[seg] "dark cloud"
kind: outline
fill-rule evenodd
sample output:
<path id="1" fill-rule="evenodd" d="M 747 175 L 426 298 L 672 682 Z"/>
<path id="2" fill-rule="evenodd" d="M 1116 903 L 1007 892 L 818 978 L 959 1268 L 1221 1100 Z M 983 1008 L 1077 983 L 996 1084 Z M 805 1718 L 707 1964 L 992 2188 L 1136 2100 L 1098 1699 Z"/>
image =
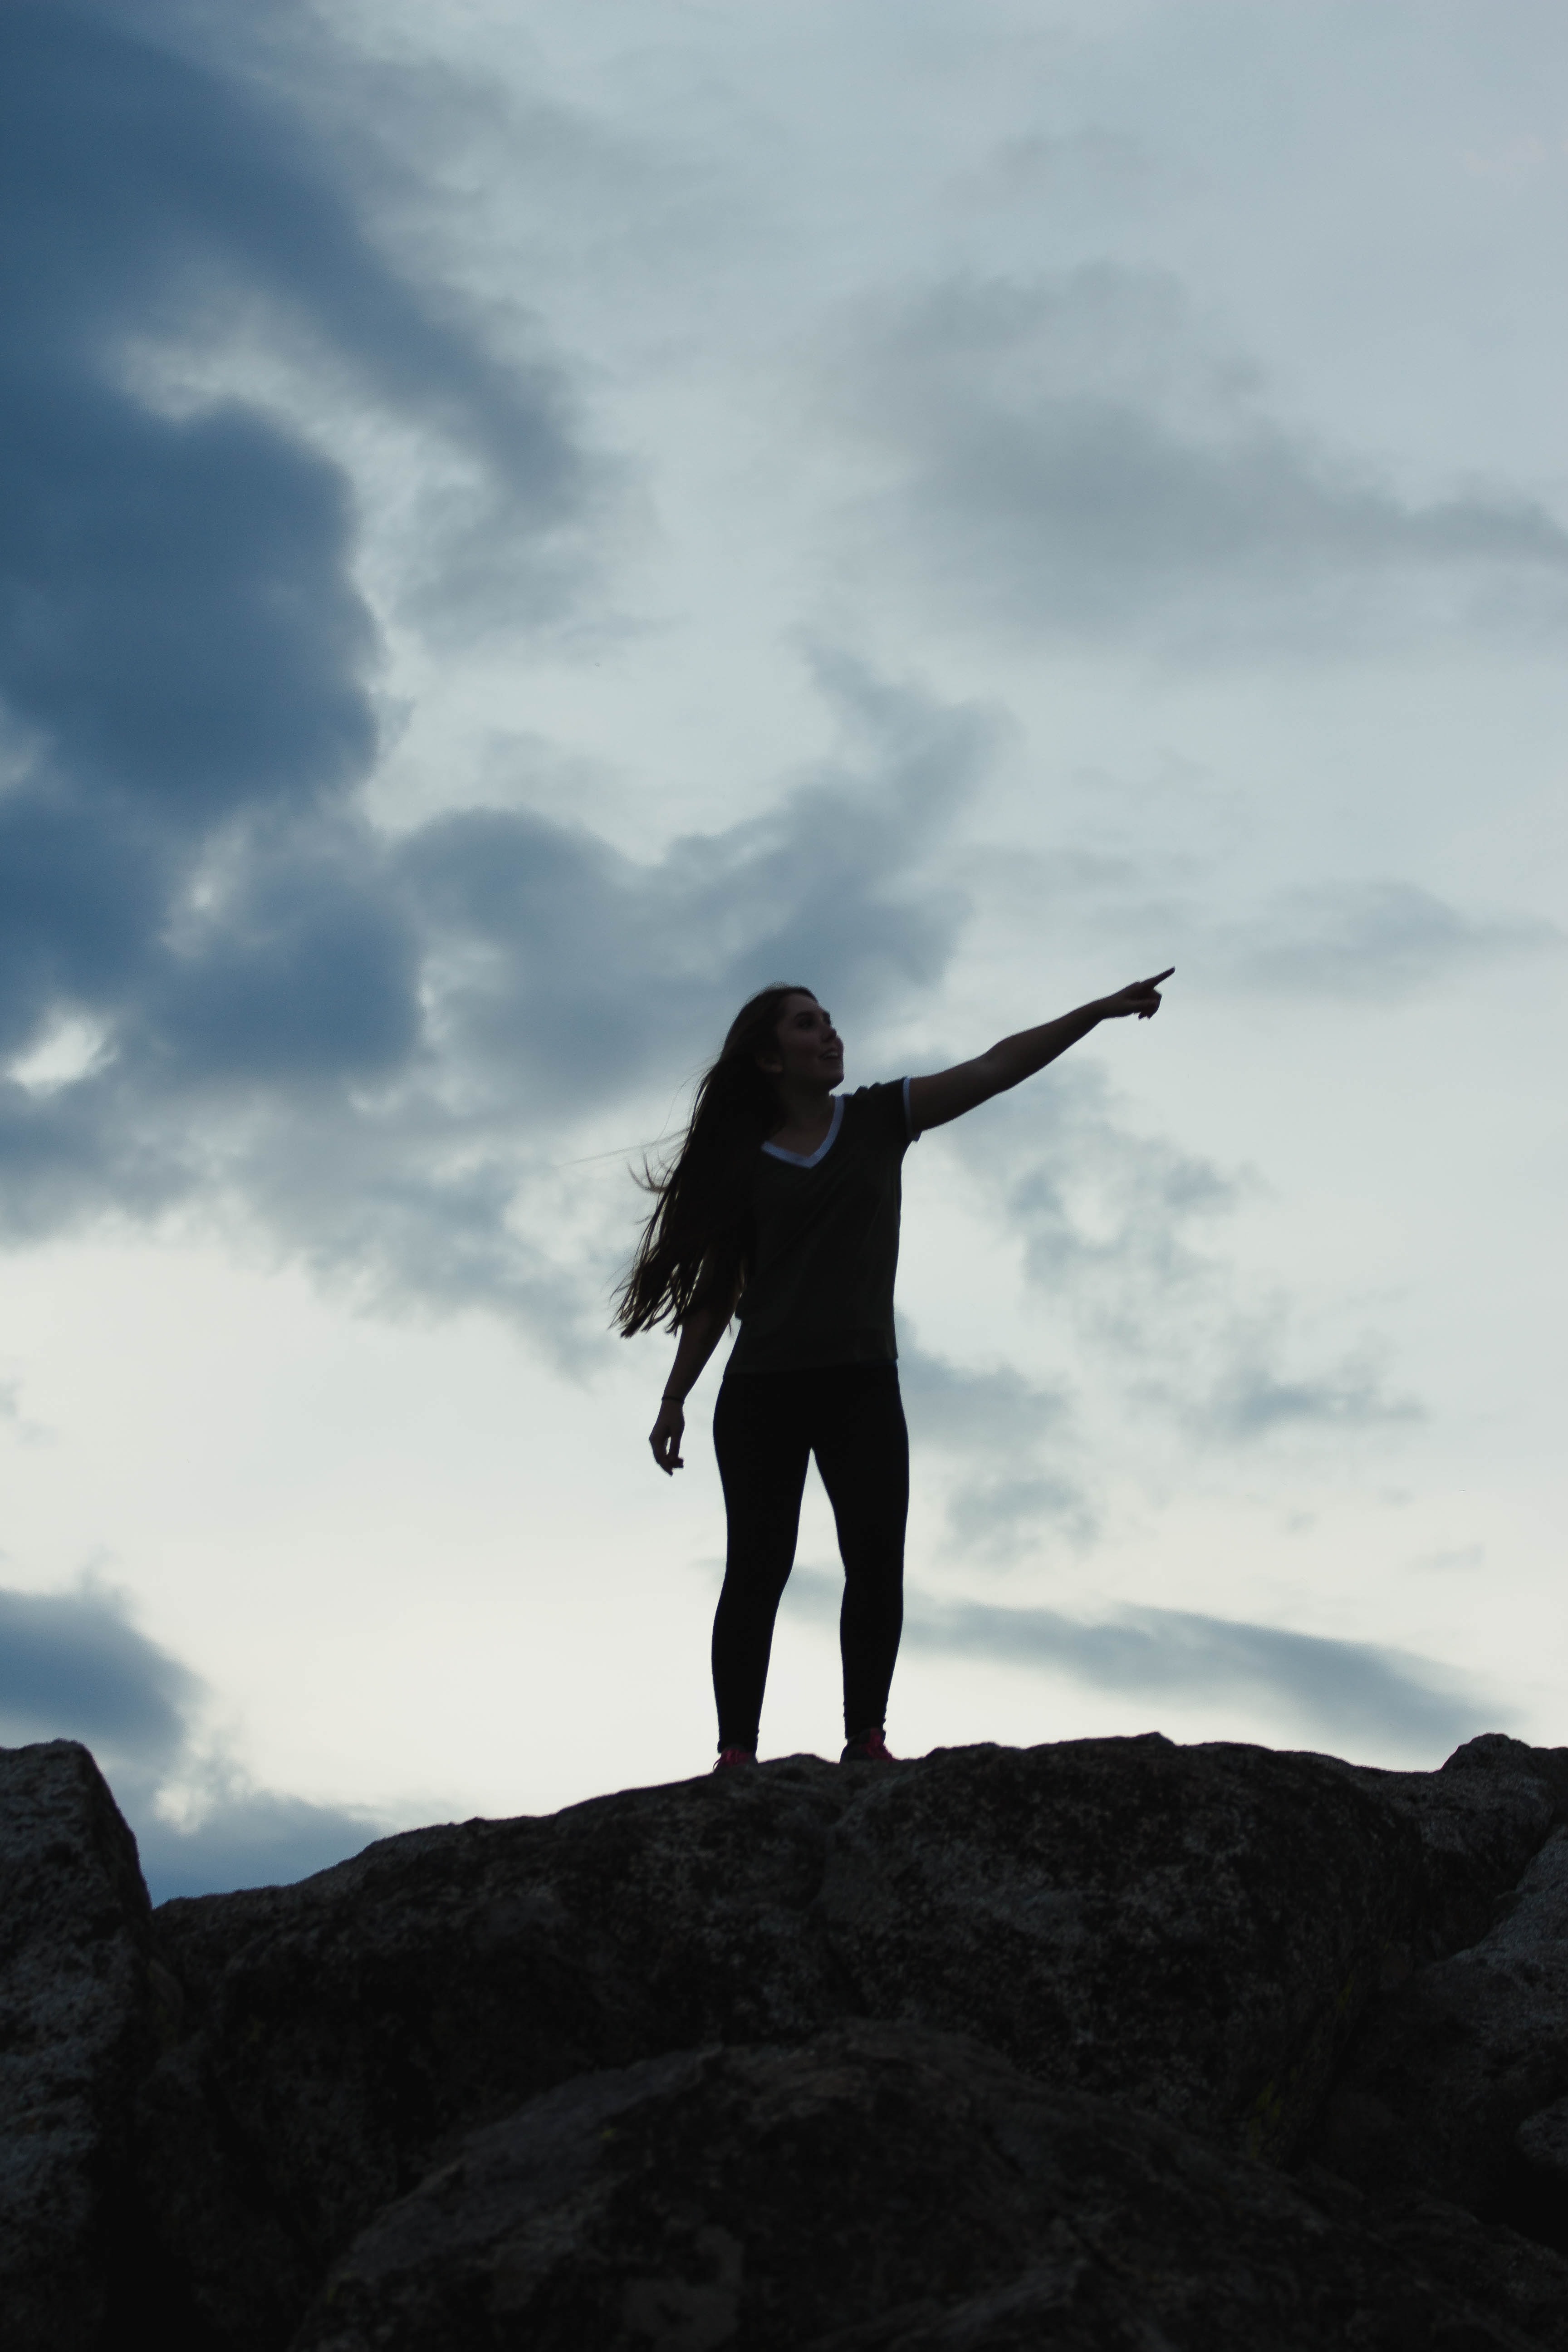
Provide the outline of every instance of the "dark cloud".
<path id="1" fill-rule="evenodd" d="M 19 267 L 11 278 L 39 350 L 102 373 L 127 337 L 211 348 L 237 321 L 351 373 L 363 394 L 424 424 L 483 470 L 494 526 L 523 536 L 522 560 L 595 504 L 606 464 L 582 446 L 563 372 L 545 358 L 493 353 L 448 289 L 415 282 L 387 261 L 366 226 L 362 190 L 345 175 L 365 163 L 364 143 L 312 134 L 299 86 L 342 83 L 348 69 L 323 35 L 294 11 L 254 11 L 215 30 L 203 12 L 150 5 L 60 5 L 58 0 L 14 0 L 5 12 L 5 205 Z M 296 18 L 289 68 L 264 35 Z"/>
<path id="2" fill-rule="evenodd" d="M 388 882 L 384 860 L 363 833 L 344 827 L 337 838 L 295 833 L 280 846 L 249 856 L 230 887 L 191 912 L 153 974 L 125 1051 L 150 1069 L 178 1071 L 187 1083 L 211 1079 L 240 1086 L 255 1079 L 373 1079 L 406 1066 L 418 1038 L 418 950 L 412 913 Z"/>
<path id="3" fill-rule="evenodd" d="M 81 1738 L 107 1756 L 157 1772 L 169 1767 L 185 1744 L 187 1717 L 201 1689 L 192 1674 L 133 1627 L 118 1595 L 89 1584 L 75 1593 L 42 1594 L 0 1590 L 0 1723 L 9 1742 L 68 1736 Z"/>
<path id="4" fill-rule="evenodd" d="M 320 1268 L 345 1275 L 384 1300 L 400 1293 L 447 1305 L 485 1304 L 541 1333 L 569 1355 L 603 1315 L 608 1264 L 569 1272 L 525 1238 L 516 1213 L 535 1166 L 581 1116 L 678 1087 L 747 993 L 779 972 L 809 980 L 851 1024 L 940 974 L 966 908 L 954 887 L 918 877 L 942 829 L 991 754 L 995 725 L 984 710 L 945 708 L 825 656 L 817 676 L 839 719 L 844 752 L 789 783 L 769 811 L 715 834 L 678 838 L 659 858 L 635 861 L 584 828 L 527 810 L 459 812 L 387 842 L 347 812 L 258 831 L 203 874 L 156 941 L 91 1003 L 109 1026 L 109 1046 L 68 1084 L 0 1084 L 0 1210 L 13 1235 L 29 1236 L 105 1207 L 149 1214 L 197 1192 L 258 1214 Z M 41 996 L 55 1015 L 83 1002 L 57 991 Z"/>
<path id="5" fill-rule="evenodd" d="M 141 1808 L 133 1817 L 142 1870 L 154 1902 L 260 1885 L 288 1885 L 357 1853 L 385 1831 L 386 1824 L 366 1811 L 319 1805 L 273 1791 L 254 1790 L 236 1776 L 220 1774 L 205 1790 L 201 1811 L 188 1826 L 179 1826 Z"/>
<path id="6" fill-rule="evenodd" d="M 653 864 L 631 861 L 592 835 L 532 814 L 472 811 L 437 821 L 403 845 L 398 866 L 427 924 L 436 1024 L 445 1048 L 508 1095 L 521 1085 L 546 1112 L 606 1097 L 689 1056 L 692 1037 L 712 1036 L 745 995 L 780 974 L 809 980 L 845 1016 L 863 1018 L 893 991 L 930 982 L 941 972 L 966 903 L 953 888 L 911 880 L 938 833 L 983 769 L 994 743 L 994 720 L 978 709 L 944 708 L 910 689 L 892 689 L 844 659 L 821 658 L 816 675 L 845 730 L 848 755 L 797 780 L 766 814 L 712 835 L 680 837 Z"/>
<path id="7" fill-rule="evenodd" d="M 846 415 L 900 478 L 871 500 L 865 519 L 877 542 L 908 557 L 907 577 L 953 618 L 1030 631 L 1154 637 L 1187 651 L 1355 647 L 1371 624 L 1430 626 L 1495 608 L 1499 625 L 1538 628 L 1568 609 L 1568 532 L 1542 505 L 1510 492 L 1470 492 L 1420 502 L 1402 496 L 1368 468 L 1269 417 L 1251 373 L 1221 352 L 1174 278 L 1100 263 L 1027 284 L 956 278 L 895 310 L 865 309 L 841 347 L 837 380 Z"/>
<path id="8" fill-rule="evenodd" d="M 515 486 L 568 503 L 582 461 L 525 378 L 509 383 L 379 260 L 296 124 L 137 29 L 142 13 L 16 3 L 0 15 L 0 289 L 8 325 L 0 372 L 0 688 L 15 756 L 0 807 L 0 1051 L 23 1054 L 64 1016 L 96 1016 L 117 1033 L 110 1068 L 45 1100 L 8 1086 L 0 1100 L 0 1151 L 14 1227 L 101 1197 L 146 1207 L 178 1189 L 179 1142 L 133 1116 L 153 1086 L 286 1071 L 353 1077 L 406 1054 L 414 1031 L 412 961 L 398 906 L 343 799 L 370 772 L 377 738 L 368 683 L 376 632 L 352 575 L 353 504 L 343 471 L 280 417 L 229 402 L 174 417 L 131 389 L 129 338 L 217 341 L 237 306 L 282 304 L 360 367 L 374 397 L 434 405 Z"/>
<path id="9" fill-rule="evenodd" d="M 519 1236 L 519 1184 L 574 1118 L 679 1081 L 744 993 L 779 971 L 808 974 L 852 1016 L 941 970 L 963 903 L 910 877 L 990 745 L 991 722 L 888 687 L 825 654 L 817 668 L 842 723 L 843 757 L 784 782 L 766 813 L 638 862 L 570 819 L 555 780 L 507 810 L 460 810 L 395 839 L 371 824 L 360 793 L 377 760 L 375 624 L 356 578 L 356 496 L 319 422 L 346 383 L 356 408 L 416 436 L 459 534 L 436 530 L 448 611 L 458 611 L 490 552 L 533 581 L 521 606 L 491 581 L 488 617 L 570 618 L 570 549 L 590 550 L 613 469 L 582 437 L 563 375 L 542 357 L 493 352 L 451 290 L 392 267 L 365 221 L 363 142 L 324 142 L 301 100 L 312 37 L 324 79 L 348 71 L 297 11 L 263 10 L 216 41 L 199 10 L 16 3 L 0 14 L 0 281 L 9 329 L 0 369 L 0 714 L 10 777 L 0 800 L 0 1227 L 23 1239 L 106 1211 L 152 1216 L 195 1196 L 264 1218 L 291 1246 L 377 1294 L 491 1305 L 556 1335 L 603 1311 L 604 1266 L 572 1272 Z M 331 395 L 286 413 L 231 399 L 155 399 L 161 361 L 221 382 L 231 344 L 302 370 Z M 97 1043 L 77 1068 L 38 1081 L 55 1040 L 85 1030 Z"/>
<path id="10" fill-rule="evenodd" d="M 360 1850 L 381 1826 L 370 1813 L 328 1807 L 253 1788 L 231 1764 L 199 1750 L 196 1737 L 205 1687 L 186 1666 L 134 1627 L 121 1595 L 89 1581 L 72 1592 L 42 1594 L 0 1590 L 0 1744 L 19 1745 L 61 1738 L 79 1739 L 92 1749 L 134 1829 L 153 1901 L 247 1885 L 285 1883 Z M 190 1825 L 177 1826 L 160 1802 L 174 1787 L 185 1801 Z"/>

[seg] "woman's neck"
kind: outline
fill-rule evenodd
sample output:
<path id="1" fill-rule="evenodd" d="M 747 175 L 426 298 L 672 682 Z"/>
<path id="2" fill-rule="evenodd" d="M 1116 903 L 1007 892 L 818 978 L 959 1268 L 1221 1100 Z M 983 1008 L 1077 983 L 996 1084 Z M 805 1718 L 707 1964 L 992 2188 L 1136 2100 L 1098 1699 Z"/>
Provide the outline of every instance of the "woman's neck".
<path id="1" fill-rule="evenodd" d="M 817 1090 L 784 1093 L 782 1087 L 779 1091 L 784 1123 L 767 1139 L 780 1149 L 807 1157 L 825 1139 L 832 1122 L 835 1100 L 830 1093 Z"/>

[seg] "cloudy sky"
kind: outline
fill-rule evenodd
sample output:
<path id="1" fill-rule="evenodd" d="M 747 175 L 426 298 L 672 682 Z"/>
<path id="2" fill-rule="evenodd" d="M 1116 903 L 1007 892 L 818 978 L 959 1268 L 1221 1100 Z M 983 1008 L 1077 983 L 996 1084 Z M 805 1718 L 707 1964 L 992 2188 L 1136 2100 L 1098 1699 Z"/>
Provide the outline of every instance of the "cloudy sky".
<path id="1" fill-rule="evenodd" d="M 1568 16 L 1544 0 L 333 0 L 331 6 L 14 0 L 0 13 L 5 341 L 0 368 L 0 1738 L 88 1738 L 133 1819 L 159 1893 L 298 1874 L 394 1823 L 530 1810 L 704 1769 L 712 1750 L 706 1643 L 724 1535 L 701 1384 L 682 1476 L 662 1480 L 645 1448 L 668 1343 L 609 1338 L 606 1299 L 639 1215 L 629 1161 L 668 1137 L 740 997 L 775 975 L 816 985 L 847 1034 L 850 1085 L 931 1068 L 1168 962 L 1178 967 L 1160 1021 L 1104 1030 L 1033 1085 L 917 1146 L 908 1160 L 900 1328 L 916 1465 L 909 1631 L 889 1727 L 894 1749 L 1157 1728 L 1429 1765 L 1479 1729 L 1565 1739 L 1563 1584 L 1564 803 L 1568 554 L 1561 255 L 1568 184 Z M 763 1752 L 837 1748 L 832 1526 L 815 1489 L 776 1647 Z"/>

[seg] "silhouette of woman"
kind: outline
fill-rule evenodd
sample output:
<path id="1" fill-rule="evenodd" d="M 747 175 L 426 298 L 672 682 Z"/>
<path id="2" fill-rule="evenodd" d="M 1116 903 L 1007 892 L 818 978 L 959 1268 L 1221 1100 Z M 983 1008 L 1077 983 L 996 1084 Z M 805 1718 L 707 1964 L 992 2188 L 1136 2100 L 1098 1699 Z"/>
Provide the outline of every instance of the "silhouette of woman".
<path id="1" fill-rule="evenodd" d="M 814 1453 L 834 1512 L 846 1579 L 840 1622 L 846 1739 L 841 1761 L 888 1761 L 884 1716 L 902 1623 L 902 1556 L 908 1501 L 908 1439 L 898 1384 L 893 1310 L 903 1156 L 910 1141 L 1032 1076 L 1105 1020 L 1154 1015 L 1168 971 L 998 1043 L 979 1056 L 942 1072 L 841 1093 L 844 1047 L 827 1010 L 806 987 L 773 984 L 743 1005 L 698 1091 L 687 1132 L 667 1173 L 642 1177 L 657 1201 L 617 1299 L 616 1323 L 626 1337 L 665 1324 L 680 1337 L 649 1444 L 667 1475 L 682 1467 L 683 1402 L 733 1316 L 741 1326 L 720 1391 L 712 1429 L 729 1522 L 726 1569 L 712 1633 L 712 1669 L 719 1719 L 719 1769 L 754 1764 L 774 1619 L 794 1559 L 805 1471 Z"/>

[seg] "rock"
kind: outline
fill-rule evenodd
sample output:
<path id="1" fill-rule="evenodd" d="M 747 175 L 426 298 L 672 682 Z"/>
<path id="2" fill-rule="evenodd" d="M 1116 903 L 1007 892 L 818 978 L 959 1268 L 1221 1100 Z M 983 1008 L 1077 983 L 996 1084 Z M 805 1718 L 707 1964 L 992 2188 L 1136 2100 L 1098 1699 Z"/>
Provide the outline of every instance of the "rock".
<path id="1" fill-rule="evenodd" d="M 1423 1899 L 1421 1843 L 1409 1824 L 1321 1761 L 1239 1748 L 1179 1749 L 1160 1738 L 951 1752 L 870 1776 L 801 1759 L 747 1774 L 602 1799 L 552 1818 L 415 1832 L 293 1888 L 165 1906 L 160 1948 L 201 2014 L 201 2077 L 221 2104 L 226 2134 L 247 2150 L 272 2210 L 322 2263 L 381 2206 L 410 2187 L 448 2137 L 582 2072 L 711 2041 L 794 2041 L 844 2015 L 897 2017 L 976 2034 L 1043 2079 L 1121 2095 L 1267 2154 L 1289 2151 L 1392 1943 L 1407 1938 Z"/>
<path id="2" fill-rule="evenodd" d="M 133 1841 L 88 1751 L 71 1741 L 0 1751 L 0 2315 L 6 2352 L 72 2352 L 98 2345 L 111 2314 L 111 2273 L 120 2265 L 127 2223 L 122 2200 L 132 2091 L 152 2053 L 153 1996 L 149 1982 L 150 1909 Z"/>
<path id="3" fill-rule="evenodd" d="M 1222 1746 L 1179 1749 L 1158 1737 L 1032 1749 L 958 1751 L 870 1790 L 839 1822 L 831 1839 L 817 1907 L 861 2011 L 975 2033 L 1041 2079 L 1125 2098 L 1256 2153 L 1283 2159 L 1297 2142 L 1391 1945 L 1407 1936 L 1424 1901 L 1422 1846 L 1405 1822 L 1316 1759 Z"/>
<path id="4" fill-rule="evenodd" d="M 1568 1749 L 1542 1750 L 1497 1734 L 1477 1737 L 1458 1749 L 1436 1773 L 1394 1772 L 1363 1767 L 1338 1766 L 1360 1787 L 1411 1823 L 1423 1843 L 1424 1893 L 1412 1945 L 1394 1963 L 1413 1966 L 1443 1957 L 1471 1944 L 1492 1925 L 1500 1893 L 1511 1888 L 1552 1827 L 1568 1821 Z"/>
<path id="5" fill-rule="evenodd" d="M 1526 2162 L 1542 2173 L 1553 2176 L 1568 2188 L 1568 2097 L 1556 2101 L 1528 2117 L 1515 2135 L 1514 2145 Z"/>
<path id="6" fill-rule="evenodd" d="M 1016 1751 L 984 1747 L 853 1772 L 810 1759 L 597 1800 L 549 1819 L 471 1822 L 393 1838 L 302 1885 L 165 1905 L 150 1921 L 130 1839 L 84 1751 L 63 1745 L 0 1756 L 0 1839 L 10 1863 L 0 1959 L 9 2039 L 0 2043 L 0 2323 L 10 2346 L 114 2352 L 138 2328 L 180 2352 L 281 2352 L 309 2309 L 310 2342 L 513 2342 L 501 2271 L 521 2294 L 531 2345 L 590 2324 L 671 2352 L 776 2340 L 842 2352 L 1034 2344 L 1526 2347 L 1568 2352 L 1562 2221 L 1568 1881 L 1568 1754 L 1474 1741 L 1437 1774 L 1393 1774 L 1230 1745 L 1180 1749 L 1154 1736 Z"/>
<path id="7" fill-rule="evenodd" d="M 1545 2242 L 1568 2248 L 1568 2183 L 1552 2151 L 1562 2146 L 1559 2102 L 1568 2092 L 1568 1830 L 1559 1829 L 1529 1865 L 1499 1923 L 1469 1948 L 1421 1969 L 1379 2006 L 1355 2048 L 1314 2136 L 1314 2154 L 1345 2177 L 1370 2186 L 1405 2185 L 1428 2190 L 1486 2217 L 1514 2221 Z"/>
<path id="8" fill-rule="evenodd" d="M 213 2095 L 199 2039 L 191 2036 L 164 2054 L 138 2090 L 132 2116 L 134 2145 L 135 2210 L 149 2241 L 156 2246 L 160 2277 L 155 2305 L 163 2341 L 226 2352 L 268 2352 L 286 2344 L 320 2277 L 321 2261 L 300 2239 L 286 2207 L 280 2207 L 263 2169 L 229 2126 L 221 2099 Z"/>
<path id="9" fill-rule="evenodd" d="M 1085 2095 L 1048 2091 L 976 2042 L 917 2027 L 861 2023 L 837 2027 L 795 2049 L 747 2048 L 681 2053 L 575 2080 L 467 2139 L 448 2161 L 373 2223 L 339 2265 L 296 2340 L 296 2352 L 630 2352 L 655 2346 L 668 2352 L 956 2352 L 1049 2344 L 1095 2352 L 1249 2352 L 1464 2344 L 1468 2352 L 1527 2345 L 1491 2296 L 1471 2302 L 1406 2251 L 1321 2208 L 1287 2179 L 1208 2147 L 1168 2123 Z M 1568 2266 L 1542 2255 L 1562 2296 Z"/>

